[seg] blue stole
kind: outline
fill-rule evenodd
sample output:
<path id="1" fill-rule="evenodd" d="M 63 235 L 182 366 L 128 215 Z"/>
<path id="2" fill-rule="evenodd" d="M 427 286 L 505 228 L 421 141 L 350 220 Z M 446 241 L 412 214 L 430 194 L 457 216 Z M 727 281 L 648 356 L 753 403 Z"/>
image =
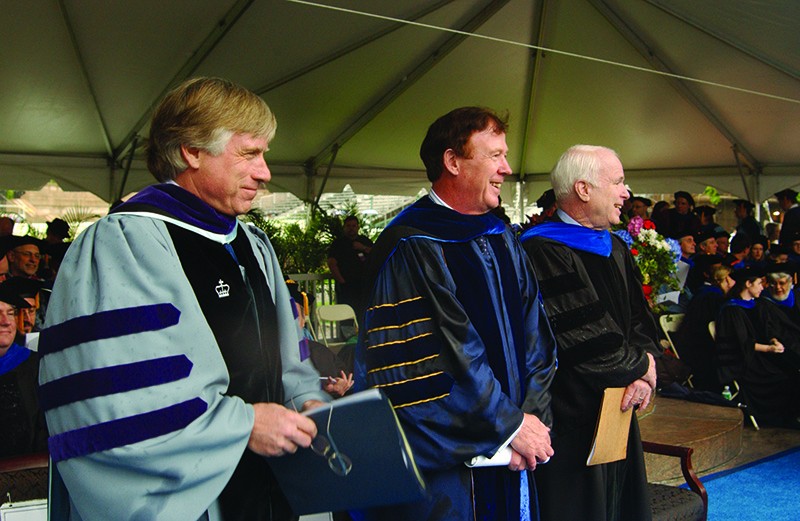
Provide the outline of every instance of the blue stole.
<path id="1" fill-rule="evenodd" d="M 179 220 L 209 232 L 226 235 L 232 232 L 236 225 L 237 221 L 235 217 L 222 214 L 194 195 L 178 185 L 170 182 L 146 187 L 126 202 L 114 209 L 111 213 L 137 212 L 148 211 L 169 215 Z"/>
<path id="2" fill-rule="evenodd" d="M 0 375 L 5 374 L 15 369 L 26 360 L 28 359 L 31 354 L 30 350 L 15 343 L 12 343 L 4 356 L 0 357 Z"/>
<path id="3" fill-rule="evenodd" d="M 737 306 L 741 307 L 745 309 L 753 309 L 756 303 L 755 299 L 748 300 L 744 300 L 739 298 L 732 298 L 727 301 L 724 305 L 730 305 Z"/>
<path id="4" fill-rule="evenodd" d="M 780 306 L 789 308 L 793 308 L 795 304 L 795 298 L 794 291 L 790 290 L 787 298 L 783 300 L 778 300 L 774 298 L 771 295 L 764 297 L 768 300 Z"/>
<path id="5" fill-rule="evenodd" d="M 435 203 L 428 197 L 423 197 L 411 206 L 407 208 L 394 218 L 387 227 L 404 226 L 415 228 L 420 232 L 410 236 L 424 237 L 445 242 L 466 242 L 484 235 L 495 235 L 502 234 L 505 230 L 505 224 L 498 218 L 490 213 L 478 215 L 470 215 L 462 214 L 446 207 Z"/>
<path id="6" fill-rule="evenodd" d="M 520 237 L 520 241 L 524 242 L 534 237 L 544 237 L 555 241 L 574 249 L 606 257 L 610 256 L 612 249 L 611 233 L 607 230 L 596 230 L 579 225 L 565 223 L 557 221 L 549 221 L 534 226 L 525 231 Z"/>

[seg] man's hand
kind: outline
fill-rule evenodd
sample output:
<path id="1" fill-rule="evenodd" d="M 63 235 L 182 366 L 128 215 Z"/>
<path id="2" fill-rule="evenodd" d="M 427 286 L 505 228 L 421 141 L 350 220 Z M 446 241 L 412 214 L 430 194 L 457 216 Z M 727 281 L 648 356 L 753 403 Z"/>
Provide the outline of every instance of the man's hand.
<path id="1" fill-rule="evenodd" d="M 537 464 L 548 460 L 554 453 L 549 435 L 550 429 L 535 416 L 531 414 L 524 414 L 522 427 L 511 443 L 512 451 L 512 457 L 508 468 L 513 471 L 534 470 Z"/>
<path id="2" fill-rule="evenodd" d="M 645 381 L 644 377 L 636 380 L 627 386 L 621 403 L 621 410 L 626 411 L 635 405 L 639 405 L 641 409 L 646 408 L 649 404 L 653 391 L 649 382 Z"/>
<path id="3" fill-rule="evenodd" d="M 257 403 L 253 405 L 255 413 L 255 420 L 248 444 L 248 448 L 258 454 L 265 456 L 279 456 L 295 452 L 298 447 L 308 447 L 317 433 L 316 425 L 311 419 L 275 403 Z"/>
<path id="4" fill-rule="evenodd" d="M 772 338 L 770 344 L 770 351 L 772 352 L 779 353 L 783 353 L 785 349 L 783 344 L 776 338 Z"/>
<path id="5" fill-rule="evenodd" d="M 640 378 L 645 381 L 651 386 L 651 390 L 655 391 L 657 382 L 657 378 L 656 365 L 653 355 L 651 353 L 647 353 L 648 360 L 649 362 L 648 369 L 645 375 Z"/>
<path id="6" fill-rule="evenodd" d="M 341 373 L 341 377 L 337 378 L 333 377 L 329 377 L 323 384 L 323 389 L 330 394 L 339 397 L 344 396 L 349 389 L 354 385 L 353 375 L 352 373 L 346 374 L 342 369 Z"/>

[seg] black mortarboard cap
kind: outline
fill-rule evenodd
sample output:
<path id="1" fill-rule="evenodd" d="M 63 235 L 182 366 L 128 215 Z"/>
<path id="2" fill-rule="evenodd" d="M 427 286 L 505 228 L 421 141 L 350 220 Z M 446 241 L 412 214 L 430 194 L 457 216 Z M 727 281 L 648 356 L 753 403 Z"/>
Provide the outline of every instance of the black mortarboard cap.
<path id="1" fill-rule="evenodd" d="M 548 189 L 537 199 L 536 204 L 539 208 L 547 209 L 551 207 L 556 201 L 553 189 Z"/>
<path id="2" fill-rule="evenodd" d="M 742 199 L 736 199 L 732 201 L 734 205 L 738 206 L 741 205 L 748 209 L 748 210 L 752 210 L 755 206 L 753 203 L 748 200 Z"/>
<path id="3" fill-rule="evenodd" d="M 700 215 L 704 215 L 713 216 L 716 212 L 716 208 L 706 205 L 702 205 L 694 208 L 694 213 Z"/>
<path id="4" fill-rule="evenodd" d="M 33 307 L 10 288 L 6 286 L 6 282 L 0 285 L 0 301 L 4 302 L 8 304 L 17 308 L 28 308 Z"/>
<path id="5" fill-rule="evenodd" d="M 765 269 L 760 267 L 754 266 L 747 266 L 749 267 L 738 269 L 734 269 L 730 274 L 733 279 L 738 282 L 738 281 L 745 280 L 753 278 L 764 277 L 766 273 Z"/>

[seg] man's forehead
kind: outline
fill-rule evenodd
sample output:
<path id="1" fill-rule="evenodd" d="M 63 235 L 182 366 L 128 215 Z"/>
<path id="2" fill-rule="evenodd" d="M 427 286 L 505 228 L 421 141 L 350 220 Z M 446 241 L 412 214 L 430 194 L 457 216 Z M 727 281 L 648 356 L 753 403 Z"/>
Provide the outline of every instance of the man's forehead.
<path id="1" fill-rule="evenodd" d="M 13 251 L 23 251 L 39 253 L 39 247 L 33 244 L 26 244 L 28 245 L 24 245 L 16 247 Z"/>
<path id="2" fill-rule="evenodd" d="M 506 147 L 506 132 L 497 132 L 494 126 L 490 126 L 485 129 L 473 132 L 468 139 L 467 144 L 476 144 L 477 142 L 486 143 L 500 147 Z"/>

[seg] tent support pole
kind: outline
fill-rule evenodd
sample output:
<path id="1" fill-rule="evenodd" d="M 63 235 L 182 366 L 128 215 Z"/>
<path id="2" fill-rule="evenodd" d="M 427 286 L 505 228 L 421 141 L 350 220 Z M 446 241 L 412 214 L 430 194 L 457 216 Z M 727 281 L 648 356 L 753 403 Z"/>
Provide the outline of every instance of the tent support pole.
<path id="1" fill-rule="evenodd" d="M 332 146 L 331 152 L 331 158 L 329 162 L 321 185 L 318 193 L 314 202 L 314 207 L 317 208 L 319 207 L 319 202 L 324 191 L 326 184 L 331 172 L 332 167 L 336 159 L 340 147 L 337 143 Z"/>
<path id="2" fill-rule="evenodd" d="M 746 197 L 748 201 L 752 201 L 753 199 L 750 192 L 740 159 L 739 154 L 738 147 L 734 144 L 732 148 L 736 163 L 739 174 L 741 178 Z"/>
<path id="3" fill-rule="evenodd" d="M 139 136 L 137 135 L 134 139 L 131 146 L 127 159 L 124 171 L 122 180 L 119 188 L 117 196 L 115 200 L 120 200 L 124 194 L 124 190 L 128 177 L 134 155 L 137 147 Z"/>

